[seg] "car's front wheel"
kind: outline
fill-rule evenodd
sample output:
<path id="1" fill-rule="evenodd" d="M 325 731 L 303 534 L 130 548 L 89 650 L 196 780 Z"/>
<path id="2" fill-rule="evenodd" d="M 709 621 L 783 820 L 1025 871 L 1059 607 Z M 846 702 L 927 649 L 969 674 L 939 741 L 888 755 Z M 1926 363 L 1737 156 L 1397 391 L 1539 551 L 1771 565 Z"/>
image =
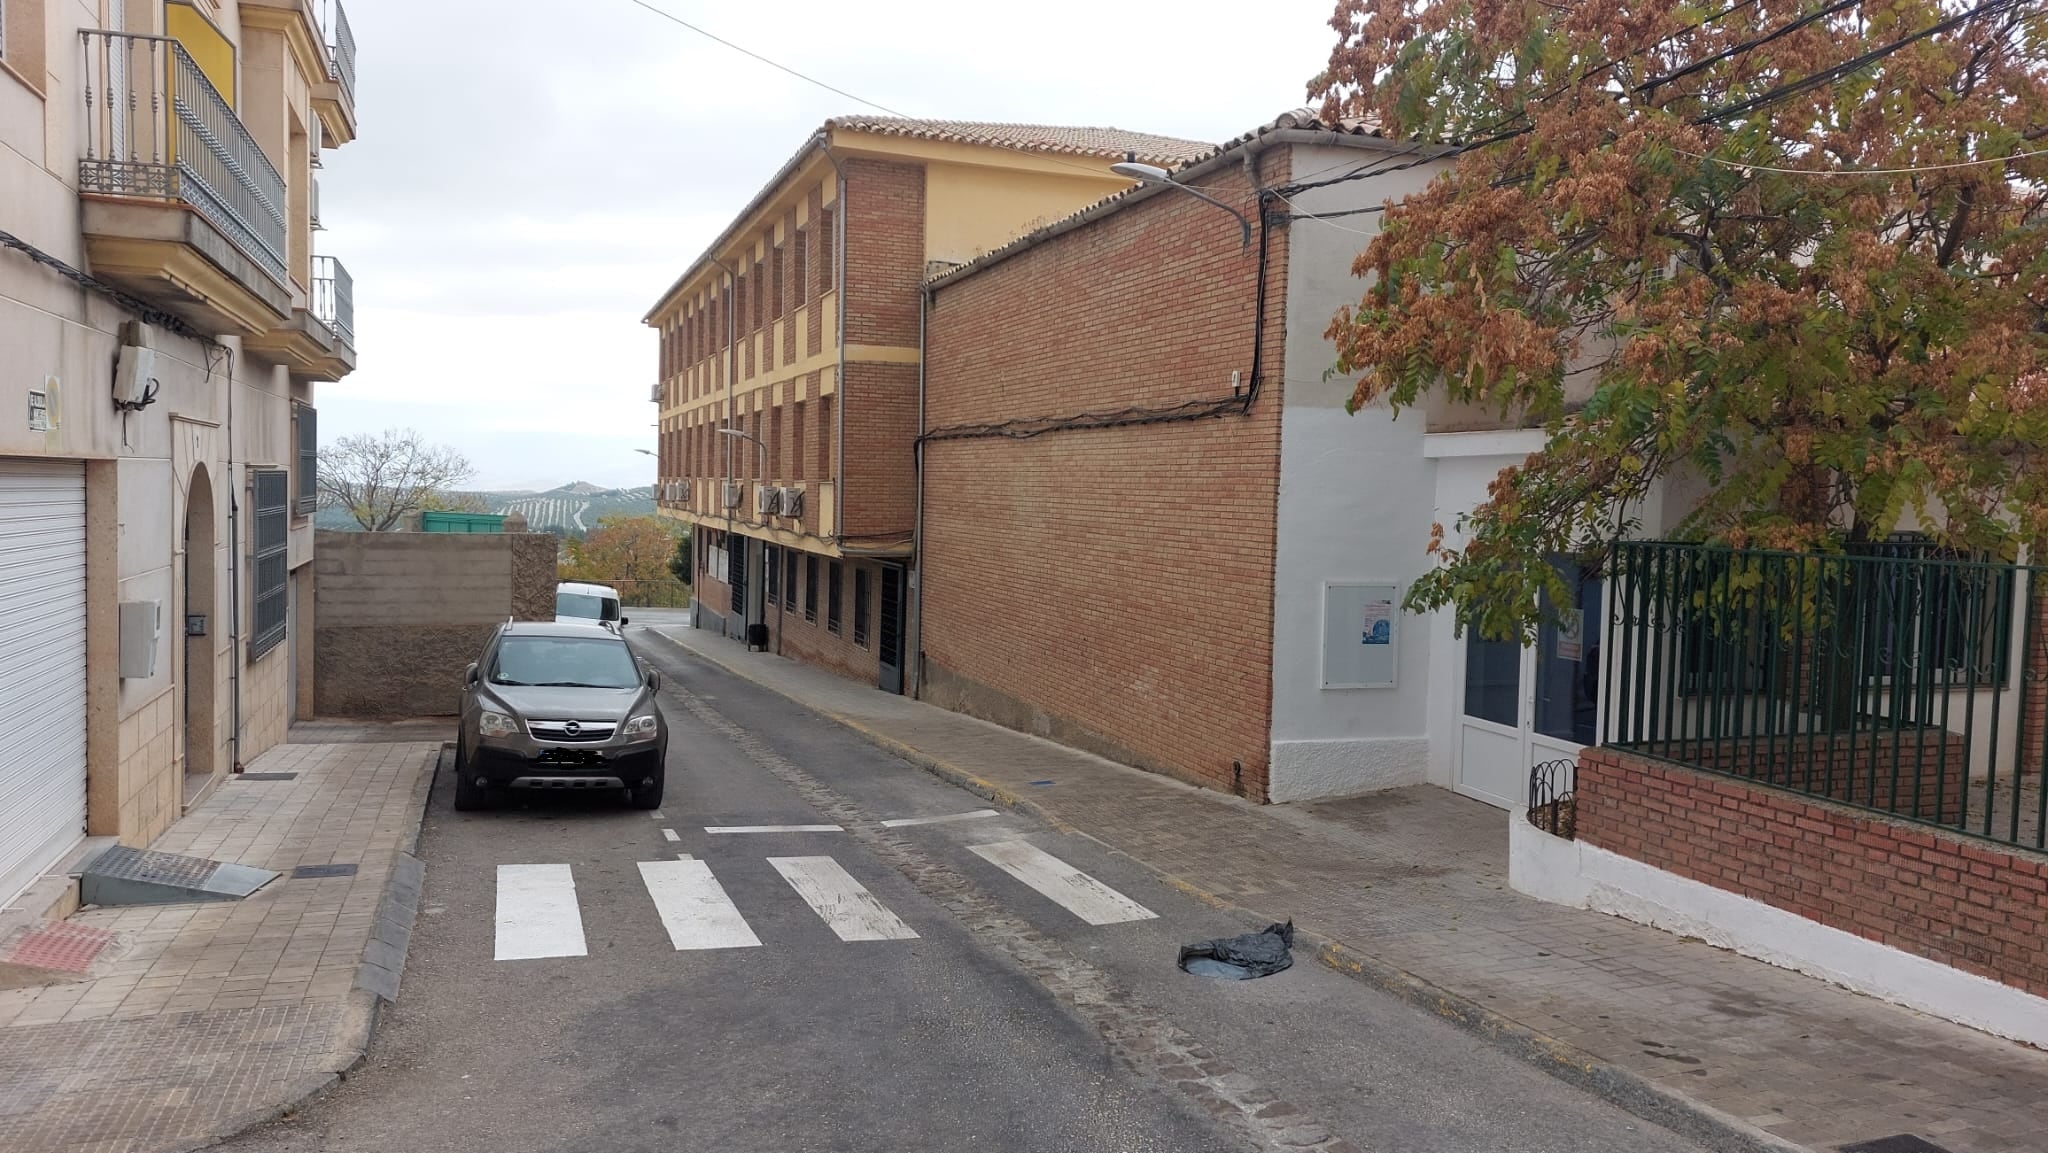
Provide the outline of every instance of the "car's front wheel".
<path id="1" fill-rule="evenodd" d="M 459 745 L 456 757 L 456 773 L 454 807 L 457 811 L 473 811 L 485 808 L 488 802 L 488 789 L 479 783 L 468 765 L 469 759 Z"/>
<path id="2" fill-rule="evenodd" d="M 659 807 L 663 799 L 665 779 L 663 775 L 656 775 L 651 784 L 632 787 L 628 792 L 628 801 L 632 808 L 644 810 L 652 810 Z"/>

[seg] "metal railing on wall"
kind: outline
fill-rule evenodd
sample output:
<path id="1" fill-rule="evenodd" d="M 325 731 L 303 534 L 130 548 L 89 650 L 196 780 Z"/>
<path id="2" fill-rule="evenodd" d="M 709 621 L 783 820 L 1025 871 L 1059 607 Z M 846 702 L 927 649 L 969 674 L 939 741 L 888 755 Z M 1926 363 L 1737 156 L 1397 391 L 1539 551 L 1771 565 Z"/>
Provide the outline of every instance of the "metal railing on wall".
<path id="1" fill-rule="evenodd" d="M 1915 540 L 1897 540 L 1832 554 L 1737 550 L 1672 542 L 1622 542 L 1616 546 L 1605 743 L 1639 753 L 2010 844 L 2043 848 L 2048 828 L 2048 794 L 2040 787 L 2048 758 L 2048 636 L 2043 636 L 2041 569 L 1964 555 Z"/>
<path id="2" fill-rule="evenodd" d="M 79 180 L 82 191 L 104 195 L 175 200 L 193 208 L 280 284 L 288 284 L 285 182 L 228 104 L 181 45 L 169 38 L 89 29 L 81 32 L 85 57 L 82 87 L 84 105 L 83 146 Z"/>
<path id="3" fill-rule="evenodd" d="M 313 261 L 313 280 L 311 290 L 312 313 L 340 338 L 353 347 L 355 340 L 353 325 L 353 279 L 341 262 L 331 256 L 314 256 Z"/>

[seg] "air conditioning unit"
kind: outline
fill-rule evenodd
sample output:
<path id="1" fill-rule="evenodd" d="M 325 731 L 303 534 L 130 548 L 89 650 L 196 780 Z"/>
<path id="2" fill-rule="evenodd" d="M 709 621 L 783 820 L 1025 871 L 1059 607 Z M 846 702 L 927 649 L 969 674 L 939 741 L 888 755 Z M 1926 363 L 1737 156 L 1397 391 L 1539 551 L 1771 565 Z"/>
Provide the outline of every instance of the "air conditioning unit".
<path id="1" fill-rule="evenodd" d="M 764 517 L 778 515 L 781 509 L 781 488 L 763 485 L 756 488 L 756 507 L 758 514 Z"/>
<path id="2" fill-rule="evenodd" d="M 781 490 L 781 512 L 785 517 L 800 518 L 803 514 L 804 489 L 797 487 L 786 487 Z"/>
<path id="3" fill-rule="evenodd" d="M 650 395 L 650 401 L 658 404 L 663 401 L 664 384 L 660 382 L 656 382 L 651 386 Z"/>
<path id="4" fill-rule="evenodd" d="M 723 486 L 722 499 L 722 507 L 727 510 L 735 510 L 741 507 L 743 500 L 743 486 L 736 482 L 725 482 Z"/>

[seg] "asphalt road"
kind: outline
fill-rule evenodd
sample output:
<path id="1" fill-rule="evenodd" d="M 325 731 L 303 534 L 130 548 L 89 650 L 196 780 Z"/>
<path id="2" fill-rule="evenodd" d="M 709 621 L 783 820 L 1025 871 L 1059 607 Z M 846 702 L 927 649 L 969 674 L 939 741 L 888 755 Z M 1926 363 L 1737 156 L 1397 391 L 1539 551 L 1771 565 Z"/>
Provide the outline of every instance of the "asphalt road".
<path id="1" fill-rule="evenodd" d="M 447 779 L 437 781 L 420 846 L 428 867 L 425 902 L 398 1004 L 388 1007 L 364 1069 L 299 1115 L 229 1143 L 245 1153 L 605 1151 L 1015 1150 L 1019 1153 L 1276 1149 L 1326 1135 L 1384 1153 L 1677 1153 L 1696 1147 L 1589 1097 L 1390 997 L 1303 959 L 1284 974 L 1238 984 L 1188 977 L 1173 964 L 1179 944 L 1244 930 L 1099 844 L 1009 813 L 893 828 L 881 821 L 963 815 L 989 807 L 827 722 L 665 643 L 636 624 L 633 639 L 668 674 L 662 702 L 672 728 L 667 798 L 657 818 L 598 797 L 545 798 L 481 813 L 454 813 Z M 558 865 L 518 874 L 549 892 L 514 907 L 515 932 L 499 931 L 502 865 Z M 681 918 L 683 941 L 751 933 L 758 946 L 678 949 L 663 912 Z M 569 950 L 569 920 L 580 924 L 582 955 L 498 960 L 500 952 Z M 841 831 L 707 833 L 707 826 L 841 825 Z M 700 886 L 658 907 L 663 883 Z M 1021 881 L 1003 862 L 1040 881 L 1058 900 Z M 700 888 L 706 867 L 729 906 Z"/>

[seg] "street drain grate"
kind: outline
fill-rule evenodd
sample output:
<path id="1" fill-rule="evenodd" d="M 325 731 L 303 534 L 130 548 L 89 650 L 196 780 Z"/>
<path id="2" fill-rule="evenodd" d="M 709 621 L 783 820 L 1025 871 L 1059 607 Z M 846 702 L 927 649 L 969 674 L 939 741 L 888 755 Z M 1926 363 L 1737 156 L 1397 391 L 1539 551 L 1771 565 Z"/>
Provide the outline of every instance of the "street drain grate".
<path id="1" fill-rule="evenodd" d="M 246 781 L 286 781 L 295 779 L 298 774 L 294 772 L 245 772 L 236 775 L 235 779 Z"/>
<path id="2" fill-rule="evenodd" d="M 359 866 L 353 863 L 345 864 L 304 865 L 293 868 L 291 875 L 294 879 L 311 879 L 355 876 Z"/>
<path id="3" fill-rule="evenodd" d="M 1946 1149 L 1917 1136 L 1909 1134 L 1900 1134 L 1857 1143 L 1840 1147 L 1840 1153 L 1950 1153 Z"/>

